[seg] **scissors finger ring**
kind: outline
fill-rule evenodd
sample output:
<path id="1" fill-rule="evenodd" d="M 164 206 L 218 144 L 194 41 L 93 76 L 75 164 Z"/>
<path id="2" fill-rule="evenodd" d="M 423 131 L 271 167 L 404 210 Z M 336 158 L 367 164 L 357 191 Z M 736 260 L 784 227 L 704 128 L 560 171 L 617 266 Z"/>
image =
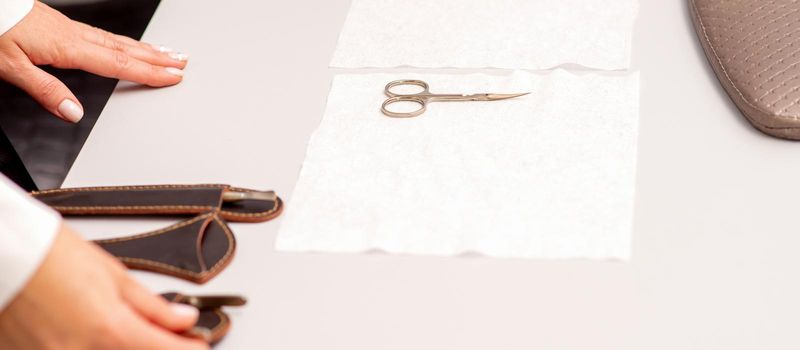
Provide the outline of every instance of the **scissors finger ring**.
<path id="1" fill-rule="evenodd" d="M 427 100 L 419 97 L 413 96 L 395 96 L 389 98 L 385 100 L 381 107 L 382 112 L 387 116 L 397 118 L 409 118 L 418 116 L 425 112 L 427 104 Z M 394 112 L 388 109 L 389 105 L 400 102 L 405 102 L 412 102 L 417 104 L 421 107 L 419 109 L 409 112 Z"/>

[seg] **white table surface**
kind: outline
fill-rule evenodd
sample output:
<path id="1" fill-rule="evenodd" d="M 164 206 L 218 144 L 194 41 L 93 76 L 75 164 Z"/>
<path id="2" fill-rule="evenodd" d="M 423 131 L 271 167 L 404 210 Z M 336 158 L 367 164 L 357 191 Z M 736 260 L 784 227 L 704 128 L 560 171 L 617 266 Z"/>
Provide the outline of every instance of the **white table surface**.
<path id="1" fill-rule="evenodd" d="M 378 254 L 342 255 L 277 253 L 272 249 L 280 219 L 264 224 L 232 224 L 239 243 L 237 254 L 229 268 L 206 285 L 198 286 L 171 278 L 136 272 L 136 276 L 156 291 L 177 290 L 202 293 L 239 292 L 251 299 L 247 307 L 231 310 L 234 326 L 220 349 L 800 349 L 800 275 L 800 231 L 798 227 L 800 163 L 797 143 L 765 137 L 747 124 L 719 87 L 694 36 L 685 1 L 642 0 L 634 36 L 633 68 L 641 71 L 641 111 L 637 190 L 632 255 L 630 262 L 506 260 L 475 257 L 445 258 Z M 148 41 L 170 45 L 192 54 L 183 84 L 167 89 L 146 89 L 120 83 L 65 182 L 64 186 L 219 182 L 278 191 L 289 203 L 309 137 L 321 119 L 331 78 L 338 71 L 327 67 L 349 4 L 347 0 L 304 1 L 222 1 L 163 0 L 144 37 Z M 70 220 L 89 238 L 135 233 L 165 225 L 165 221 L 143 222 L 116 220 Z"/>

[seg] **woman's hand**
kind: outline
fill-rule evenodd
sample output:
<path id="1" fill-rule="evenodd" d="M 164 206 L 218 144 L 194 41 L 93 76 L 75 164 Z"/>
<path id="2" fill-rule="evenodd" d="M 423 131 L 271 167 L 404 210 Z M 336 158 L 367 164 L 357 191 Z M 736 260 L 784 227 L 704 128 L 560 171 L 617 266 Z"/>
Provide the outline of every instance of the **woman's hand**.
<path id="1" fill-rule="evenodd" d="M 160 297 L 151 293 L 128 276 L 125 267 L 101 249 L 81 239 L 67 227 L 63 226 L 49 253 L 29 283 L 0 314 L 0 349 L 174 349 L 178 350 L 209 349 L 205 342 L 175 335 L 192 327 L 197 320 L 198 312 L 194 307 L 177 304 L 170 304 Z"/>
<path id="2" fill-rule="evenodd" d="M 60 68 L 81 69 L 98 75 L 132 81 L 155 87 L 174 85 L 181 82 L 187 56 L 162 47 L 156 47 L 125 37 L 117 35 L 71 20 L 57 11 L 37 1 L 32 10 L 21 22 L 0 37 L 0 78 L 23 89 L 54 115 L 71 122 L 77 122 L 83 117 L 83 109 L 79 101 L 61 81 L 40 69 L 35 65 L 50 65 Z"/>

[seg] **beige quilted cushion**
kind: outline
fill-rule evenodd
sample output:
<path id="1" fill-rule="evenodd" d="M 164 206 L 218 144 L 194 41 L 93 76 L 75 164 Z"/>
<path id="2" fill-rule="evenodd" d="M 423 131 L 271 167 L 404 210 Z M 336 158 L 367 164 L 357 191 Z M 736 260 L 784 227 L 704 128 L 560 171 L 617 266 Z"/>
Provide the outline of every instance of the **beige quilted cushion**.
<path id="1" fill-rule="evenodd" d="M 737 106 L 754 126 L 770 135 L 793 139 L 800 139 L 800 0 L 689 0 L 689 6 L 699 38 L 705 50 L 706 54 L 720 81 Z"/>

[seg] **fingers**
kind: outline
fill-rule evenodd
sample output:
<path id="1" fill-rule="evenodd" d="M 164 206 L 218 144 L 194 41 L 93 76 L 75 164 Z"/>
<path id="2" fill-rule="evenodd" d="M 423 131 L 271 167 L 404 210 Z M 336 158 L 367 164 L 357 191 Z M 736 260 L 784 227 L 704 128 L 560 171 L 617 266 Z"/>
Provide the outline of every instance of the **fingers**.
<path id="1" fill-rule="evenodd" d="M 136 317 L 136 315 L 130 315 L 124 325 L 124 349 L 153 349 L 186 350 L 206 350 L 210 348 L 207 343 L 201 340 L 187 338 L 165 330 Z"/>
<path id="2" fill-rule="evenodd" d="M 81 23 L 78 24 L 84 32 L 84 39 L 96 45 L 117 51 L 121 51 L 141 61 L 155 65 L 167 67 L 175 67 L 181 69 L 185 68 L 188 59 L 187 55 L 180 53 L 160 50 L 148 44 L 124 36 L 118 35 Z"/>
<path id="3" fill-rule="evenodd" d="M 177 332 L 189 329 L 196 323 L 198 316 L 198 310 L 194 307 L 187 305 L 175 303 L 169 303 L 164 299 L 152 293 L 142 286 L 130 278 L 126 277 L 125 285 L 122 289 L 122 296 L 129 304 L 133 309 L 145 318 L 158 325 L 169 330 Z"/>
<path id="4" fill-rule="evenodd" d="M 121 50 L 115 50 L 88 43 L 68 52 L 69 58 L 67 64 L 70 68 L 80 69 L 103 76 L 131 81 L 154 87 L 170 86 L 179 83 L 182 79 L 183 71 L 175 67 L 166 67 L 152 64 L 138 59 Z"/>
<path id="5" fill-rule="evenodd" d="M 3 74 L 4 69 L 0 69 L 0 78 L 1 78 L 20 88 L 26 92 L 51 113 L 64 120 L 74 123 L 80 121 L 84 113 L 83 108 L 78 100 L 70 90 L 58 79 L 46 72 L 35 66 L 26 59 L 19 59 L 15 69 L 11 70 L 11 74 Z"/>
<path id="6" fill-rule="evenodd" d="M 142 47 L 138 45 L 135 46 L 123 44 L 120 50 L 139 60 L 155 65 L 167 67 L 174 67 L 180 69 L 185 68 L 188 58 L 185 54 L 174 52 L 165 53 L 157 51 L 151 46 Z"/>

